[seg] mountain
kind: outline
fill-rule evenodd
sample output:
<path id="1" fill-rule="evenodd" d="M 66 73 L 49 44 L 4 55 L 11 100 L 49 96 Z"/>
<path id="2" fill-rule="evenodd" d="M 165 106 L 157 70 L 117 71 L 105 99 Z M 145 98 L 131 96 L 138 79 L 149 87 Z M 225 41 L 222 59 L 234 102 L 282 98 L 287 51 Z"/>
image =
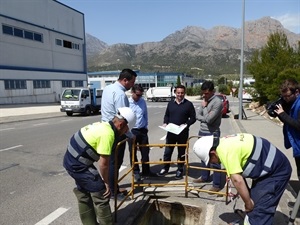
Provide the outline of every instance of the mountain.
<path id="1" fill-rule="evenodd" d="M 109 46 L 102 41 L 102 48 L 91 47 L 92 43 L 87 41 L 87 46 L 94 51 L 92 55 L 87 49 L 88 59 L 88 67 L 89 71 L 109 70 L 121 69 L 127 67 L 135 69 L 139 69 L 144 72 L 149 71 L 168 71 L 192 73 L 191 68 L 194 67 L 203 68 L 205 74 L 213 74 L 236 73 L 240 66 L 241 42 L 241 31 L 243 30 L 225 26 L 216 26 L 209 30 L 199 27 L 193 26 L 189 26 L 181 30 L 174 32 L 159 42 L 148 42 L 134 45 L 124 44 L 117 44 Z M 285 32 L 291 46 L 296 47 L 300 39 L 300 35 L 291 32 L 284 28 L 280 22 L 269 17 L 264 17 L 258 20 L 245 22 L 244 49 L 244 57 L 246 62 L 250 58 L 254 50 L 261 48 L 267 43 L 268 36 L 272 33 L 277 32 Z M 95 49 L 99 49 L 98 53 Z"/>

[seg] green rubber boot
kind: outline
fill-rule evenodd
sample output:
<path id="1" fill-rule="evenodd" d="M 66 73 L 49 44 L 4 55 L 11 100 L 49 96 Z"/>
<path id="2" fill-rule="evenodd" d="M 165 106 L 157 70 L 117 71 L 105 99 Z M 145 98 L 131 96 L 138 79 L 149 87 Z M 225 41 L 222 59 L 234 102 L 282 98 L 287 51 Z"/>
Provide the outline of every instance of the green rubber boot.
<path id="1" fill-rule="evenodd" d="M 80 217 L 83 225 L 99 225 L 99 223 L 97 221 L 95 212 L 92 199 L 90 193 L 86 192 L 79 191 L 77 188 L 74 188 L 73 191 L 78 201 L 78 205 Z"/>
<path id="2" fill-rule="evenodd" d="M 114 224 L 110 206 L 109 202 L 110 200 L 110 198 L 104 198 L 102 194 L 103 193 L 96 192 L 92 192 L 94 193 L 90 193 L 94 203 L 94 206 L 97 218 L 100 224 L 107 225 L 112 225 Z"/>

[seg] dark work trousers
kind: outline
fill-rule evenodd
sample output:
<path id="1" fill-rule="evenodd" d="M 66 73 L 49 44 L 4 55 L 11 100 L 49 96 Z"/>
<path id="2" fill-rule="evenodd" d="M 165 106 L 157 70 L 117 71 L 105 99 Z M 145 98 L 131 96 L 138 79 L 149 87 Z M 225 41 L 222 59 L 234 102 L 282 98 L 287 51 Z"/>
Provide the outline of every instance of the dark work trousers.
<path id="1" fill-rule="evenodd" d="M 256 179 L 252 181 L 252 186 L 250 192 L 250 196 L 254 203 L 254 210 L 246 214 L 251 225 L 272 225 L 277 206 L 284 191 L 289 181 L 291 174 L 292 169 L 288 160 L 285 156 L 281 157 L 279 156 L 284 154 L 279 151 L 277 151 L 272 167 L 272 172 L 260 178 Z M 258 167 L 258 169 L 265 168 L 256 162 L 254 170 Z"/>
<path id="2" fill-rule="evenodd" d="M 170 132 L 167 133 L 166 142 L 166 144 L 186 144 L 187 142 L 188 137 L 189 133 L 187 129 L 185 129 L 178 135 L 174 134 Z M 165 147 L 163 158 L 164 161 L 171 161 L 173 151 L 175 147 L 173 146 L 169 146 L 171 147 Z M 177 160 L 184 161 L 185 159 L 185 155 L 186 147 L 177 147 L 178 149 L 178 153 Z M 183 171 L 183 169 L 184 163 L 178 163 L 178 171 L 184 172 Z M 164 164 L 164 169 L 167 171 L 169 171 L 170 166 L 169 162 L 168 164 Z"/>
<path id="3" fill-rule="evenodd" d="M 297 175 L 300 182 L 300 155 L 299 157 L 295 157 L 295 161 L 297 170 Z"/>
<path id="4" fill-rule="evenodd" d="M 221 172 L 213 172 L 213 186 L 217 188 L 223 188 L 226 182 L 226 174 Z M 206 133 L 202 133 L 200 130 L 198 134 L 200 136 L 206 136 L 213 135 L 215 139 L 213 140 L 220 140 L 218 139 L 220 136 L 220 131 L 216 131 L 210 134 Z M 210 163 L 206 166 L 204 162 L 201 162 L 201 167 L 204 167 L 216 169 L 221 169 L 221 165 L 220 164 Z M 208 181 L 209 181 L 210 173 L 210 171 L 208 170 L 201 170 L 201 173 L 200 173 L 203 180 Z M 214 142 L 214 145 L 216 146 L 219 144 Z"/>
<path id="5" fill-rule="evenodd" d="M 149 144 L 148 133 L 148 129 L 144 128 L 133 128 L 131 131 L 136 137 L 135 141 L 137 142 L 134 144 L 144 145 Z M 150 148 L 148 147 L 139 147 L 139 148 L 141 155 L 141 162 L 149 162 L 149 152 Z M 150 173 L 150 165 L 148 164 L 142 164 L 142 174 L 146 175 Z M 129 139 L 128 143 L 129 145 L 130 159 L 131 165 L 132 167 L 132 139 Z M 134 173 L 140 173 L 140 171 L 139 164 L 135 164 L 134 167 Z M 137 148 L 135 148 L 134 155 L 134 161 L 137 162 L 138 162 L 137 153 Z"/>
<path id="6" fill-rule="evenodd" d="M 113 146 L 110 158 L 109 177 L 109 181 L 112 194 L 114 194 L 114 181 L 115 179 L 118 180 L 119 174 L 119 170 L 123 162 L 124 154 L 126 146 L 126 142 L 125 142 L 118 147 L 117 152 L 118 165 L 117 166 L 117 172 L 115 175 L 115 157 L 116 147 L 119 142 L 127 138 L 126 135 L 123 135 L 117 139 L 114 146 Z M 118 188 L 119 190 L 119 185 Z"/>

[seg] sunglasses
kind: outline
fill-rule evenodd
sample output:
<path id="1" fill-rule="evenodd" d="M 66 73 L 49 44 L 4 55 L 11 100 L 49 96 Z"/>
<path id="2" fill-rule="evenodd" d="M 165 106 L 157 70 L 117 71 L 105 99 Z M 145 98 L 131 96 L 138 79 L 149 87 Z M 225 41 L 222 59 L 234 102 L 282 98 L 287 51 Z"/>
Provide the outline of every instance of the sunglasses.
<path id="1" fill-rule="evenodd" d="M 138 97 L 142 97 L 144 95 L 142 94 L 136 94 L 136 93 L 134 94 Z"/>

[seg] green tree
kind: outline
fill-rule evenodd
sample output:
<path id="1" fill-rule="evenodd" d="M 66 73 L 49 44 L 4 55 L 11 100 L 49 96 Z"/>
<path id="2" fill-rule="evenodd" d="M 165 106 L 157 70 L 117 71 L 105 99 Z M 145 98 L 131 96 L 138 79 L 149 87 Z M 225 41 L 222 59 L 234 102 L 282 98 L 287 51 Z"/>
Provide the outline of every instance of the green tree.
<path id="1" fill-rule="evenodd" d="M 297 70 L 299 69 L 299 59 L 300 45 L 296 51 L 290 46 L 287 37 L 284 33 L 280 33 L 276 32 L 276 33 L 270 35 L 267 42 L 266 46 L 259 50 L 256 50 L 247 66 L 248 69 L 253 76 L 255 80 L 254 86 L 259 96 L 260 103 L 265 103 L 269 100 L 271 100 L 278 97 L 278 92 L 279 86 L 282 81 L 283 77 L 287 75 L 288 72 L 294 71 L 293 73 L 297 74 Z"/>

